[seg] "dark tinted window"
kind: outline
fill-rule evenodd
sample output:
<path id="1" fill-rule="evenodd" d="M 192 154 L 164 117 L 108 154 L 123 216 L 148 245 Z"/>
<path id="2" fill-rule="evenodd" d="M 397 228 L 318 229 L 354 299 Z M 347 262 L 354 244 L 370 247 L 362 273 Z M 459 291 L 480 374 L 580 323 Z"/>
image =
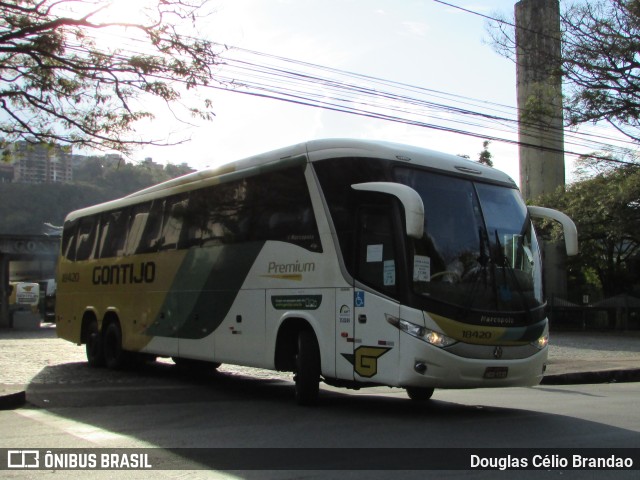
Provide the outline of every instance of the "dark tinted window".
<path id="1" fill-rule="evenodd" d="M 94 249 L 96 244 L 97 230 L 97 222 L 95 217 L 86 217 L 81 219 L 79 224 L 77 238 L 76 254 L 75 259 L 78 260 L 86 260 L 94 258 Z"/>
<path id="2" fill-rule="evenodd" d="M 359 206 L 367 196 L 352 189 L 350 185 L 375 181 L 389 181 L 389 162 L 371 158 L 336 158 L 313 163 L 324 195 L 328 205 L 346 266 L 352 271 L 358 261 L 354 252 L 356 225 L 356 214 Z"/>
<path id="3" fill-rule="evenodd" d="M 158 250 L 175 250 L 179 248 L 184 221 L 188 206 L 188 198 L 186 194 L 169 197 L 165 200 L 164 205 L 160 234 L 156 242 Z"/>
<path id="4" fill-rule="evenodd" d="M 77 233 L 78 221 L 72 222 L 65 222 L 63 230 L 62 240 L 61 245 L 61 250 L 62 256 L 70 260 L 75 260 L 75 256 Z"/>
<path id="5" fill-rule="evenodd" d="M 157 251 L 161 240 L 161 233 L 163 218 L 165 201 L 161 199 L 152 201 L 149 207 L 145 206 L 141 212 L 141 221 L 144 220 L 144 226 L 136 248 L 134 252 L 139 254 L 144 253 L 149 253 Z"/>
<path id="6" fill-rule="evenodd" d="M 191 192 L 185 218 L 185 246 L 201 246 L 256 241 L 276 240 L 298 245 L 312 251 L 322 251 L 316 223 L 302 168 L 290 168 L 213 186 Z"/>
<path id="7" fill-rule="evenodd" d="M 185 218 L 185 247 L 204 246 L 237 243 L 247 240 L 251 213 L 246 201 L 246 180 L 241 180 L 217 185 L 190 192 L 189 205 Z"/>
<path id="8" fill-rule="evenodd" d="M 362 282 L 390 295 L 394 295 L 397 289 L 396 275 L 397 269 L 394 242 L 394 235 L 392 223 L 391 208 L 380 206 L 363 206 L 359 211 L 357 223 L 358 227 L 358 243 L 355 255 L 357 259 L 356 276 Z"/>
<path id="9" fill-rule="evenodd" d="M 312 251 L 322 251 L 318 230 L 302 167 L 296 167 L 232 181 L 102 214 L 98 216 L 82 218 L 77 228 L 70 224 L 64 230 L 62 248 L 63 253 L 70 259 L 84 260 L 98 256 L 103 258 L 186 248 L 256 241 L 275 240 L 294 244 Z M 100 233 L 96 234 L 99 217 Z"/>
<path id="10" fill-rule="evenodd" d="M 124 249 L 127 236 L 129 213 L 129 209 L 122 209 L 115 211 L 109 212 L 102 214 L 100 224 L 100 237 L 98 246 L 99 258 L 107 258 L 116 256 L 120 256 L 124 253 Z"/>
<path id="11" fill-rule="evenodd" d="M 260 177 L 252 177 L 247 179 L 247 202 L 253 210 L 253 227 L 249 235 L 252 240 L 277 240 L 295 244 L 313 251 L 321 251 L 321 247 L 315 219 L 302 169 L 297 168 L 274 172 Z"/>

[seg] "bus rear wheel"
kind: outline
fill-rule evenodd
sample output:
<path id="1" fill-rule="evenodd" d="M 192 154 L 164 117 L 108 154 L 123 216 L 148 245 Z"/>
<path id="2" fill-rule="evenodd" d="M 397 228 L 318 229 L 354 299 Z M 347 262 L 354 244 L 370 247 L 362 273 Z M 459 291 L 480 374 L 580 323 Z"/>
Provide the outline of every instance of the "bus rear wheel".
<path id="1" fill-rule="evenodd" d="M 103 340 L 96 321 L 92 319 L 87 327 L 86 341 L 85 348 L 87 360 L 90 367 L 96 368 L 105 366 L 105 360 L 103 348 Z"/>
<path id="2" fill-rule="evenodd" d="M 425 402 L 429 400 L 432 396 L 434 392 L 434 388 L 420 387 L 407 387 L 406 390 L 407 394 L 411 400 L 418 402 Z"/>
<path id="3" fill-rule="evenodd" d="M 295 385 L 295 397 L 298 405 L 313 405 L 317 402 L 319 394 L 319 386 L 321 371 L 321 365 L 319 348 L 317 340 L 313 332 L 308 330 L 303 330 L 298 334 L 297 345 L 297 351 L 295 361 L 295 373 L 294 377 Z"/>
<path id="4" fill-rule="evenodd" d="M 103 350 L 106 366 L 111 369 L 121 369 L 127 366 L 129 358 L 128 353 L 122 347 L 122 334 L 120 326 L 116 321 L 108 324 L 103 334 Z"/>

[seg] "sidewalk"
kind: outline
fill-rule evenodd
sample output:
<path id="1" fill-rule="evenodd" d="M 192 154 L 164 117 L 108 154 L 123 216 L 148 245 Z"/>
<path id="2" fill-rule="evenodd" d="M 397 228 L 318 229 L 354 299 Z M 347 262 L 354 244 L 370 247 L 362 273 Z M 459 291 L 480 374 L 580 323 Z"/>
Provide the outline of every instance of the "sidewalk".
<path id="1" fill-rule="evenodd" d="M 626 332 L 562 332 L 552 332 L 550 340 L 548 368 L 542 385 L 559 385 L 635 381 L 640 381 L 640 331 Z M 34 382 L 43 383 L 67 383 L 71 381 L 82 381 L 82 379 L 58 378 L 51 367 L 57 365 L 71 363 L 81 363 L 86 361 L 83 348 L 57 338 L 54 326 L 44 323 L 39 329 L 28 330 L 0 329 L 0 410 L 14 408 L 24 405 L 26 401 L 25 387 Z"/>
<path id="2" fill-rule="evenodd" d="M 632 381 L 640 381 L 640 331 L 612 332 L 580 331 L 559 331 L 551 333 L 548 367 L 542 384 L 551 385 Z"/>

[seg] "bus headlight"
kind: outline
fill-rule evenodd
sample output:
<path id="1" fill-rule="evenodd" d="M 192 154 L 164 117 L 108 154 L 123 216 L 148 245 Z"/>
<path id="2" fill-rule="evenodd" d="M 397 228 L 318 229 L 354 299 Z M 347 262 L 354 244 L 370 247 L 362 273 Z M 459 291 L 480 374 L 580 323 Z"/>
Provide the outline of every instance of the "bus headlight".
<path id="1" fill-rule="evenodd" d="M 396 327 L 400 330 L 412 336 L 432 345 L 442 348 L 456 343 L 456 340 L 445 335 L 427 328 L 387 314 L 385 315 L 388 322 Z"/>
<path id="2" fill-rule="evenodd" d="M 549 340 L 549 336 L 548 333 L 545 333 L 534 342 L 533 343 L 534 346 L 540 350 L 544 349 L 548 344 Z"/>

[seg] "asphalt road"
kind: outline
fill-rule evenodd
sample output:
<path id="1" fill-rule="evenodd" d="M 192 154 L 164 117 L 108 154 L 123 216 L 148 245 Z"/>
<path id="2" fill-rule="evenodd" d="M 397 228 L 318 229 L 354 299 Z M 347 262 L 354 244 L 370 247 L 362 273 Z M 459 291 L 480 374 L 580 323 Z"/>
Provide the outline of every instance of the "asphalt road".
<path id="1" fill-rule="evenodd" d="M 0 448 L 90 448 L 152 448 L 153 463 L 164 470 L 119 472 L 42 470 L 34 471 L 0 471 L 1 478 L 86 478 L 88 472 L 92 478 L 241 478 L 245 479 L 406 478 L 495 478 L 499 475 L 513 477 L 514 470 L 406 470 L 407 466 L 420 467 L 420 456 L 435 456 L 447 462 L 447 455 L 469 455 L 478 448 L 492 448 L 498 454 L 543 450 L 553 456 L 591 448 L 631 448 L 637 455 L 640 446 L 639 383 L 607 383 L 526 388 L 449 391 L 437 390 L 433 400 L 422 406 L 408 400 L 403 390 L 380 388 L 351 391 L 323 387 L 320 405 L 312 409 L 294 405 L 290 375 L 223 365 L 220 372 L 198 377 L 181 371 L 169 362 L 158 362 L 138 370 L 121 372 L 88 368 L 82 348 L 56 339 L 52 331 L 32 332 L 0 332 L 0 380 L 5 386 L 24 387 L 28 403 L 19 409 L 0 411 Z M 621 339 L 571 335 L 552 351 L 550 366 L 558 376 L 588 365 L 633 368 L 638 359 L 638 338 L 631 335 Z M 637 471 L 606 470 L 574 471 L 562 468 L 517 471 L 518 478 L 637 478 Z M 339 470 L 294 470 L 295 461 L 304 461 L 307 455 L 312 463 L 322 458 Z M 223 470 L 228 461 L 237 468 L 270 460 L 283 469 Z M 361 470 L 364 461 L 379 467 L 397 460 L 396 470 Z"/>
<path id="2" fill-rule="evenodd" d="M 120 381 L 37 386 L 29 393 L 33 403 L 27 408 L 0 412 L 0 446 L 7 448 L 162 448 L 163 455 L 154 455 L 153 463 L 164 469 L 161 478 L 182 478 L 187 469 L 196 478 L 243 478 L 248 480 L 267 478 L 425 478 L 430 476 L 444 478 L 495 478 L 497 471 L 403 471 L 405 458 L 396 465 L 400 472 L 378 469 L 374 472 L 348 469 L 368 459 L 388 465 L 389 457 L 410 451 L 417 455 L 452 454 L 465 449 L 491 448 L 503 454 L 540 449 L 553 455 L 568 455 L 591 448 L 633 448 L 637 452 L 640 445 L 640 417 L 635 413 L 640 384 L 634 383 L 441 392 L 428 405 L 415 405 L 400 390 L 376 389 L 357 392 L 323 390 L 321 404 L 315 408 L 299 408 L 292 402 L 290 382 L 281 380 L 258 379 L 240 374 L 223 374 L 197 379 L 170 374 L 173 367 L 164 366 L 147 371 L 126 373 Z M 235 448 L 227 455 L 236 455 L 244 449 L 277 449 L 275 453 L 283 456 L 278 470 L 244 470 L 242 465 L 255 461 L 256 450 L 247 450 L 252 457 L 236 459 L 234 471 L 221 472 L 219 466 L 225 464 L 218 451 L 201 458 L 189 448 Z M 597 472 L 597 478 L 637 478 L 637 471 L 579 471 L 544 469 L 540 471 L 518 472 L 518 477 L 586 478 Z M 327 455 L 326 460 L 340 470 L 290 470 L 297 455 L 308 455 L 309 451 L 296 449 L 311 449 L 312 456 Z M 113 472 L 112 478 L 155 478 L 159 472 Z M 41 471 L 28 478 L 52 475 L 54 471 Z M 335 457 L 336 452 L 353 454 L 354 458 Z M 187 449 L 166 453 L 170 448 Z"/>

